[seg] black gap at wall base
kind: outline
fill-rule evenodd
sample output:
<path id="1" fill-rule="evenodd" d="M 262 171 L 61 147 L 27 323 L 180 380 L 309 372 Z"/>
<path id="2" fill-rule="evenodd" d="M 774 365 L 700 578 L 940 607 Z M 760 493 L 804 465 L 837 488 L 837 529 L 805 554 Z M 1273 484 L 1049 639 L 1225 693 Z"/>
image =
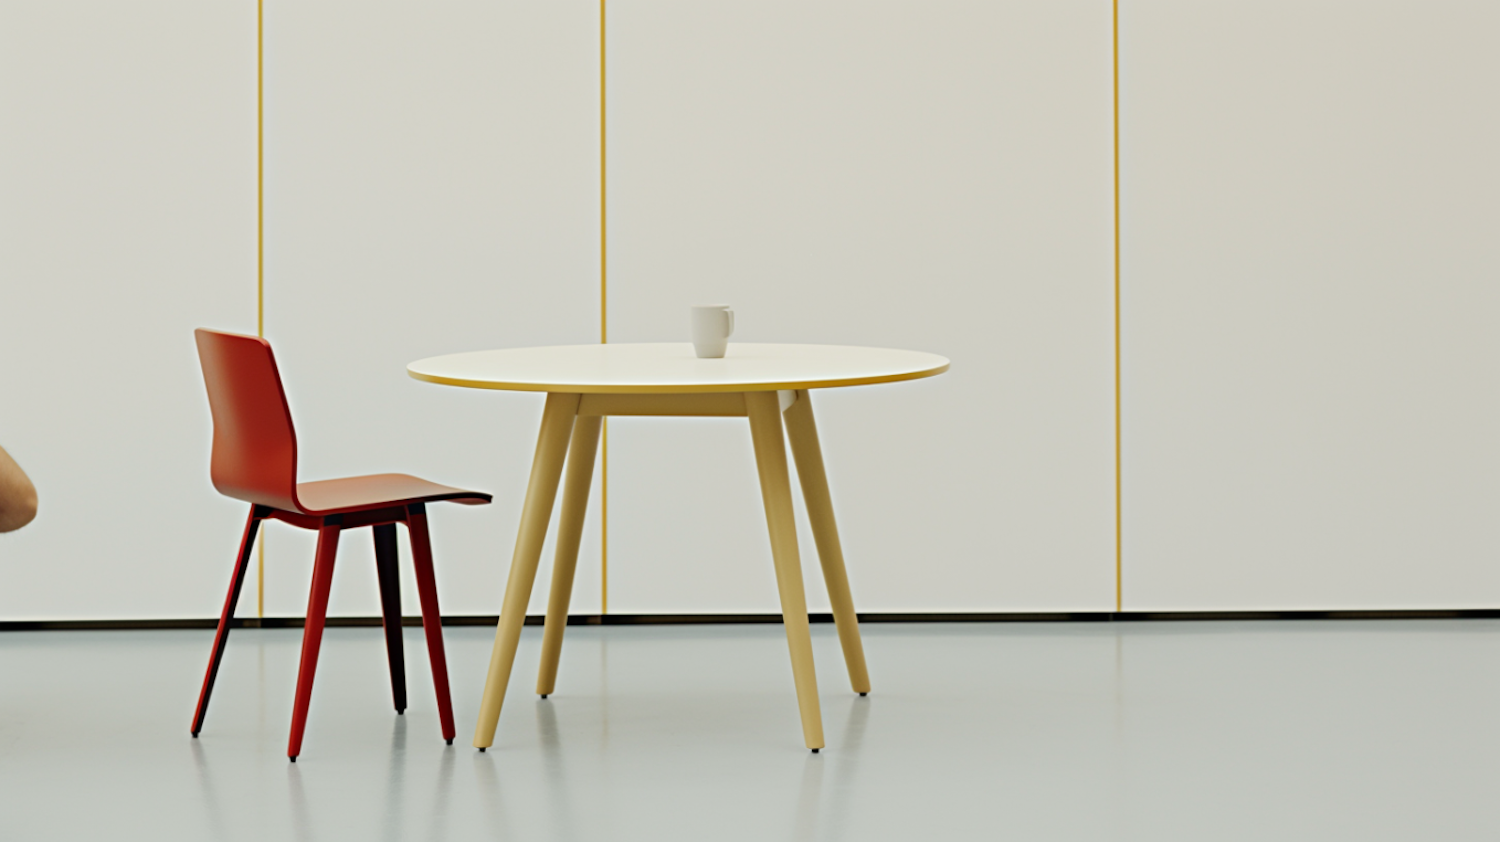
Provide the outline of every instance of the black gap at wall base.
<path id="1" fill-rule="evenodd" d="M 1199 621 L 1500 619 L 1500 609 L 1481 609 L 1431 610 L 1223 611 L 1143 612 L 966 613 L 871 613 L 858 615 L 861 623 L 985 623 Z M 781 614 L 641 614 L 571 615 L 568 625 L 780 624 Z M 214 629 L 217 619 L 86 620 L 62 621 L 0 621 L 1 631 Z M 300 628 L 305 624 L 302 617 L 235 618 L 232 628 Z M 499 618 L 494 615 L 458 615 L 443 617 L 444 626 L 495 626 Z M 380 617 L 328 617 L 327 627 L 379 627 L 382 622 Z M 832 623 L 831 613 L 811 613 L 809 617 L 811 623 Z M 404 626 L 421 626 L 420 616 L 403 617 Z M 527 615 L 526 625 L 541 625 L 544 618 L 540 615 Z"/>

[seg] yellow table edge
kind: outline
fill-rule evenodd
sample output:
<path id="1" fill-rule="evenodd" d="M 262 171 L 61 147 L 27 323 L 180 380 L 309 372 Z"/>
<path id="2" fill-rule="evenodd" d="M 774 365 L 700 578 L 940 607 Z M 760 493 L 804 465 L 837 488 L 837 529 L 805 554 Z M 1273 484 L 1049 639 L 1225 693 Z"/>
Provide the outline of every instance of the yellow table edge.
<path id="1" fill-rule="evenodd" d="M 595 384 L 553 384 L 530 382 L 519 383 L 437 376 L 407 369 L 409 376 L 417 380 L 443 385 L 493 390 L 582 394 L 655 394 L 739 392 L 813 389 L 876 384 L 920 379 L 945 373 L 951 364 L 946 362 L 940 366 L 917 371 L 857 378 L 843 378 L 781 382 L 714 384 L 679 384 L 602 386 Z"/>

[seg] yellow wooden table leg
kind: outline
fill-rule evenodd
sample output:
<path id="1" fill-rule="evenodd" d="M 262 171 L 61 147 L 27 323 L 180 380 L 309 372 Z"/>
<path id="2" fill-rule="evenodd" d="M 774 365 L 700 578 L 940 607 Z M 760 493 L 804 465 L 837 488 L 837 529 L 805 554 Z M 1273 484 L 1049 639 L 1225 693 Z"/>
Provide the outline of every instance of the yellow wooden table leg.
<path id="1" fill-rule="evenodd" d="M 587 506 L 603 418 L 598 416 L 580 416 L 575 420 L 564 479 L 563 497 L 559 514 L 558 534 L 544 632 L 536 692 L 544 697 L 553 693 L 554 689 Z"/>
<path id="2" fill-rule="evenodd" d="M 482 750 L 492 744 L 515 656 L 551 513 L 555 500 L 579 401 L 578 394 L 549 393 L 547 398 L 521 521 L 475 732 L 474 745 Z"/>
<path id="3" fill-rule="evenodd" d="M 824 746 L 820 709 L 800 560 L 798 552 L 789 475 L 779 402 L 777 392 L 749 392 L 745 397 L 772 547 L 774 561 L 805 741 L 808 748 L 816 751 Z"/>
<path id="4" fill-rule="evenodd" d="M 786 429 L 804 496 L 824 578 L 829 594 L 833 615 L 853 690 L 862 695 L 868 694 L 871 688 L 855 610 L 840 543 L 812 408 L 807 390 L 797 391 L 795 403 L 785 411 Z"/>

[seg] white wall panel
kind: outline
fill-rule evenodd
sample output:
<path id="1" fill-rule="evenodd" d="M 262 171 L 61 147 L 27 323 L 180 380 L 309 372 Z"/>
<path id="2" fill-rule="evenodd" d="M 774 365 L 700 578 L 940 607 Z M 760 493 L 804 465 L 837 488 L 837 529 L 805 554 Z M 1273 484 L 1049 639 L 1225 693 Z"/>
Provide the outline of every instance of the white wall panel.
<path id="1" fill-rule="evenodd" d="M 40 514 L 31 527 L 0 537 L 0 620 L 39 620 L 211 617 L 218 613 L 245 514 L 215 492 L 208 481 L 209 415 L 191 331 L 203 323 L 253 332 L 255 325 L 255 4 L 153 0 L 131 3 L 38 2 L 0 3 L 0 339 L 0 441 L 32 476 L 39 490 Z"/>
<path id="2" fill-rule="evenodd" d="M 1104 610 L 1115 596 L 1111 19 L 1109 2 L 762 2 L 631 0 L 609 5 L 610 341 L 686 340 L 689 304 L 723 300 L 737 307 L 740 342 L 817 342 L 914 348 L 949 355 L 952 372 L 930 381 L 816 393 L 815 402 L 857 603 L 865 611 Z M 776 594 L 747 430 L 739 420 L 613 420 L 610 426 L 610 610 L 624 612 L 776 611 Z M 802 544 L 812 610 L 827 610 L 812 545 L 804 531 Z"/>
<path id="3" fill-rule="evenodd" d="M 445 614 L 498 614 L 544 398 L 438 387 L 408 379 L 405 364 L 432 355 L 485 348 L 598 341 L 598 56 L 597 3 L 452 2 L 371 4 L 349 0 L 301 0 L 266 6 L 266 335 L 277 348 L 299 432 L 304 480 L 394 470 L 495 493 L 495 505 L 481 508 L 441 505 L 430 508 L 441 600 Z M 266 614 L 293 617 L 305 611 L 314 536 L 274 523 L 267 540 Z M 334 614 L 379 613 L 369 530 L 345 533 L 331 607 Z M 575 611 L 599 611 L 599 524 L 590 520 L 578 576 Z M 405 611 L 418 613 L 402 528 Z M 544 610 L 543 586 L 532 609 Z"/>
<path id="4" fill-rule="evenodd" d="M 1494 94 L 1500 59 L 1492 44 L 1500 7 L 1491 2 L 1341 2 L 1310 0 L 1233 3 L 1139 0 L 1122 8 L 1125 600 L 1127 609 L 1297 609 L 1479 607 L 1500 601 L 1500 533 L 1495 528 L 1500 476 L 1500 331 L 1500 260 L 1494 244 L 1500 225 L 1500 108 Z"/>

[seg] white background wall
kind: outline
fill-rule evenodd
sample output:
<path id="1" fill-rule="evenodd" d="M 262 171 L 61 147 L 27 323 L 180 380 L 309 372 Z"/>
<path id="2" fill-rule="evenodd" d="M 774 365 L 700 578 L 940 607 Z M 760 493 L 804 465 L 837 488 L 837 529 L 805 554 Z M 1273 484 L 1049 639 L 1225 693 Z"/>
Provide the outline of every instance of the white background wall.
<path id="1" fill-rule="evenodd" d="M 226 506 L 208 481 L 209 419 L 191 331 L 204 323 L 255 331 L 255 6 L 157 0 L 143 3 L 9 2 L 0 5 L 0 374 L 0 438 L 40 488 L 40 513 L 31 527 L 0 537 L 0 617 L 7 619 L 116 618 L 211 616 L 218 613 L 244 516 L 237 506 Z"/>
<path id="2" fill-rule="evenodd" d="M 1122 21 L 1125 600 L 1128 609 L 1487 607 L 1500 602 L 1500 533 L 1494 528 L 1500 504 L 1500 331 L 1500 255 L 1494 246 L 1500 227 L 1500 105 L 1493 93 L 1500 62 L 1489 35 L 1500 27 L 1500 6 L 1490 2 L 1295 2 L 1217 3 L 1147 0 L 1129 3 Z"/>
<path id="3" fill-rule="evenodd" d="M 442 610 L 455 614 L 498 614 L 544 397 L 437 387 L 408 378 L 405 364 L 432 355 L 493 347 L 593 342 L 598 339 L 598 5 L 588 2 L 467 2 L 372 4 L 350 0 L 303 0 L 266 5 L 266 336 L 277 347 L 302 446 L 301 476 L 310 479 L 395 470 L 496 495 L 489 507 L 434 505 L 430 510 Z M 315 540 L 312 533 L 273 523 L 267 539 L 267 615 L 296 615 L 304 610 Z M 329 610 L 343 614 L 378 614 L 378 592 L 368 529 L 346 533 Z M 599 613 L 598 526 L 590 526 L 580 563 L 575 605 L 580 613 Z M 406 612 L 418 613 L 410 567 L 404 563 Z M 545 587 L 532 606 L 545 611 Z"/>
<path id="4" fill-rule="evenodd" d="M 950 355 L 953 371 L 934 380 L 815 395 L 856 597 L 864 611 L 1109 610 L 1115 595 L 1111 5 L 1101 0 L 836 3 L 616 0 L 609 7 L 610 340 L 682 339 L 686 304 L 719 298 L 737 305 L 743 341 L 814 341 L 911 347 Z M 1129 2 L 1121 11 L 1125 609 L 1477 607 L 1500 598 L 1494 555 L 1494 348 L 1497 107 L 1489 89 L 1500 67 L 1482 39 L 1500 22 L 1490 2 Z M 357 3 L 347 0 L 270 1 L 265 16 L 266 333 L 278 350 L 301 437 L 304 479 L 396 469 L 496 493 L 491 508 L 433 508 L 440 590 L 448 613 L 496 613 L 540 413 L 539 397 L 446 389 L 408 380 L 403 364 L 424 355 L 489 347 L 598 339 L 598 4 L 590 2 Z M 37 479 L 44 509 L 33 527 L 0 538 L 0 620 L 208 616 L 216 614 L 244 513 L 208 485 L 208 415 L 189 333 L 196 325 L 255 330 L 255 4 L 10 2 L 0 6 L 0 417 L 0 440 Z M 747 434 L 737 420 L 614 420 L 610 430 L 610 610 L 620 612 L 771 612 L 776 600 Z M 275 524 L 267 536 L 267 614 L 302 613 L 312 552 L 310 537 Z M 368 535 L 346 534 L 333 605 L 336 614 L 376 613 Z M 574 608 L 599 610 L 599 531 L 590 521 Z M 814 611 L 824 605 L 807 535 L 803 537 Z"/>
<path id="5" fill-rule="evenodd" d="M 1105 610 L 1114 607 L 1112 108 L 1109 4 L 1094 1 L 1041 3 L 769 2 L 634 0 L 610 5 L 610 321 L 612 342 L 685 339 L 687 305 L 723 300 L 737 306 L 737 340 L 906 347 L 945 354 L 955 362 L 949 374 L 924 382 L 814 393 L 832 488 L 858 606 L 869 611 Z M 778 604 L 748 432 L 740 420 L 611 420 L 611 607 L 624 611 L 776 611 Z M 809 532 L 801 540 L 812 605 L 827 611 Z"/>

